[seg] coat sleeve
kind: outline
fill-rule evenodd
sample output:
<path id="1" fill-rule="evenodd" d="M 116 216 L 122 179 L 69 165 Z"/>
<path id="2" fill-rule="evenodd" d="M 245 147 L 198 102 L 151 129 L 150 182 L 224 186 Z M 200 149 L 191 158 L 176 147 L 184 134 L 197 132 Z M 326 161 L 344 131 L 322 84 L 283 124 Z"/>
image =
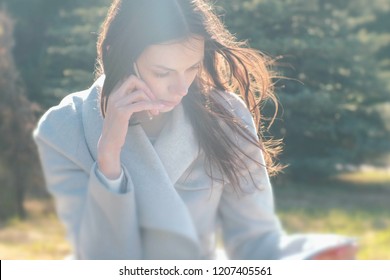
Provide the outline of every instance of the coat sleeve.
<path id="1" fill-rule="evenodd" d="M 245 157 L 243 157 L 249 171 L 244 171 L 240 180 L 242 192 L 236 192 L 230 184 L 225 185 L 219 208 L 224 243 L 227 256 L 232 259 L 308 259 L 324 250 L 354 241 L 352 239 L 341 236 L 328 234 L 302 234 L 286 235 L 275 212 L 272 188 L 265 166 L 263 155 L 261 149 L 236 136 L 239 146 L 243 148 L 245 153 L 261 164 L 260 165 Z M 227 101 L 238 118 L 242 119 L 249 130 L 253 135 L 257 134 L 252 116 L 242 101 L 231 94 Z"/>
<path id="2" fill-rule="evenodd" d="M 128 172 L 124 166 L 124 185 L 126 192 L 118 193 L 107 188 L 96 175 L 97 164 L 92 159 L 88 152 L 84 139 L 81 133 L 81 122 L 72 108 L 62 108 L 57 110 L 48 112 L 41 120 L 37 128 L 34 132 L 34 138 L 37 145 L 46 182 L 47 188 L 54 198 L 58 215 L 61 221 L 65 224 L 68 237 L 73 245 L 75 258 L 82 259 L 141 259 L 140 240 L 133 186 Z M 89 161 L 83 159 L 88 157 Z"/>

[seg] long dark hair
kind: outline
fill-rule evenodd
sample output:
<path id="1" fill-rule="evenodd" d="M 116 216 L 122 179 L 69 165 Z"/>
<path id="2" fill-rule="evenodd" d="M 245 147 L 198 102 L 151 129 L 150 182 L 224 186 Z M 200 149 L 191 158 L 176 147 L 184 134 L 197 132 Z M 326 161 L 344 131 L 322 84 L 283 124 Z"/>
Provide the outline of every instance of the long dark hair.
<path id="1" fill-rule="evenodd" d="M 182 102 L 196 132 L 201 147 L 206 157 L 206 165 L 209 176 L 213 177 L 213 167 L 217 168 L 222 177 L 226 177 L 236 190 L 240 189 L 240 178 L 247 168 L 245 157 L 262 164 L 253 159 L 228 136 L 233 132 L 246 140 L 249 145 L 255 145 L 262 149 L 268 171 L 272 176 L 281 168 L 274 160 L 280 150 L 279 141 L 263 139 L 262 118 L 260 110 L 263 101 L 270 100 L 274 102 L 276 109 L 278 104 L 274 94 L 269 59 L 257 50 L 252 49 L 244 42 L 239 42 L 224 26 L 207 0 L 114 0 L 102 26 L 97 46 L 98 53 L 97 66 L 97 75 L 106 74 L 101 96 L 101 110 L 104 117 L 109 96 L 114 87 L 122 80 L 133 73 L 133 63 L 147 46 L 196 36 L 201 36 L 205 41 L 205 56 L 202 69 Z M 246 129 L 244 124 L 233 115 L 216 97 L 215 92 L 221 94 L 236 93 L 244 100 L 254 118 L 259 139 Z M 226 131 L 226 125 L 230 130 Z"/>

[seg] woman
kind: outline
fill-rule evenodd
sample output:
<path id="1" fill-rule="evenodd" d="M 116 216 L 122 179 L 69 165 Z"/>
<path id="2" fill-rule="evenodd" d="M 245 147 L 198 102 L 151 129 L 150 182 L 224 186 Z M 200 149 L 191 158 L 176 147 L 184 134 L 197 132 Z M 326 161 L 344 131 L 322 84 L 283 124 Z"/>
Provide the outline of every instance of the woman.
<path id="1" fill-rule="evenodd" d="M 98 43 L 98 63 L 100 76 L 90 89 L 69 95 L 57 106 L 50 109 L 42 118 L 34 134 L 38 146 L 49 191 L 55 196 L 58 215 L 65 224 L 77 258 L 86 259 L 215 259 L 215 231 L 221 228 L 227 257 L 235 259 L 332 258 L 351 258 L 355 252 L 350 239 L 331 235 L 284 235 L 274 211 L 272 192 L 267 172 L 278 171 L 273 159 L 278 150 L 275 145 L 256 136 L 262 120 L 257 106 L 266 99 L 275 100 L 266 59 L 258 52 L 237 41 L 224 27 L 205 0 L 118 0 L 113 2 L 102 28 Z"/>

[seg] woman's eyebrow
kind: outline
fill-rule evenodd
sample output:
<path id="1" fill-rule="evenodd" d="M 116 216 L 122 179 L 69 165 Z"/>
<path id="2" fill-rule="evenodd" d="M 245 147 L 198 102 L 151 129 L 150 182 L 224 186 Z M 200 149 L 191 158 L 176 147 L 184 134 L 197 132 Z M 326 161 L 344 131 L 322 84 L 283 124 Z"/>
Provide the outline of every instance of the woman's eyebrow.
<path id="1" fill-rule="evenodd" d="M 177 70 L 166 67 L 162 65 L 151 65 L 154 67 L 163 69 L 169 71 L 175 71 Z M 203 57 L 201 60 L 188 68 L 189 69 L 193 68 L 199 65 L 203 60 Z"/>

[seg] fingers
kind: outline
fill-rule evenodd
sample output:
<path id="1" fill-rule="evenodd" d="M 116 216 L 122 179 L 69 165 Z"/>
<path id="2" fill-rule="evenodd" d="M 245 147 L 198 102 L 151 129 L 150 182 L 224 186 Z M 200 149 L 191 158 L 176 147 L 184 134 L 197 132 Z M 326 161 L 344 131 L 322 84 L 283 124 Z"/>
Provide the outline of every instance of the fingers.
<path id="1" fill-rule="evenodd" d="M 139 102 L 133 103 L 128 105 L 121 108 L 120 109 L 120 110 L 128 112 L 128 114 L 132 114 L 138 112 L 145 111 L 158 110 L 158 111 L 164 108 L 164 105 L 155 102 L 141 101 Z"/>
<path id="2" fill-rule="evenodd" d="M 164 104 L 163 104 L 159 101 L 155 100 L 151 100 L 145 93 L 144 91 L 140 90 L 136 90 L 126 95 L 119 99 L 118 98 L 115 100 L 111 100 L 112 106 L 119 109 L 120 108 L 126 107 L 133 108 L 138 108 L 138 106 L 134 106 L 134 105 L 141 104 L 148 104 L 148 108 L 151 107 L 153 111 L 157 111 L 157 115 L 159 113 L 159 109 L 160 109 L 164 108 Z"/>
<path id="3" fill-rule="evenodd" d="M 316 255 L 313 259 L 316 260 L 348 260 L 355 259 L 358 248 L 354 245 L 344 245 L 338 247 L 329 249 Z"/>
<path id="4" fill-rule="evenodd" d="M 124 95 L 129 92 L 132 92 L 136 90 L 142 90 L 150 99 L 151 100 L 156 100 L 156 98 L 152 92 L 146 84 L 146 83 L 137 77 L 133 75 L 130 76 L 130 77 L 125 80 L 119 88 L 118 91 L 119 94 Z"/>
<path id="5" fill-rule="evenodd" d="M 144 82 L 132 75 L 123 82 L 118 84 L 111 93 L 107 103 L 107 108 L 104 120 L 102 132 L 99 142 L 99 150 L 100 158 L 107 158 L 106 155 L 118 155 L 124 144 L 129 124 L 129 120 L 134 113 L 144 111 L 150 111 L 158 114 L 164 106 L 161 102 L 157 101 L 153 94 Z M 110 159 L 110 165 L 119 163 L 116 157 L 113 164 L 112 164 Z"/>
<path id="6" fill-rule="evenodd" d="M 149 108 L 150 107 L 156 107 L 158 110 L 160 104 L 162 104 L 158 101 L 154 101 L 149 98 L 142 90 L 137 90 L 133 92 L 132 92 L 120 99 L 115 101 L 114 106 L 119 109 L 122 108 L 134 107 L 135 109 L 137 106 L 137 104 L 147 104 Z"/>
<path id="7" fill-rule="evenodd" d="M 142 99 L 133 99 L 136 101 L 143 100 L 143 96 L 146 96 L 150 100 L 158 100 L 155 96 L 146 84 L 146 83 L 137 77 L 133 75 L 128 78 L 113 90 L 115 91 L 110 95 L 109 102 L 111 101 L 113 103 L 122 102 L 121 100 L 124 98 L 128 99 L 128 96 L 140 97 L 142 94 Z M 155 109 L 151 109 L 149 113 L 153 115 L 158 115 L 160 110 Z"/>
<path id="8" fill-rule="evenodd" d="M 158 115 L 160 111 L 166 107 L 166 105 L 157 100 L 151 100 L 146 94 L 143 90 L 136 90 L 122 96 L 118 93 L 115 97 L 108 100 L 108 104 L 107 111 L 106 115 L 116 118 L 118 118 L 123 121 L 128 121 L 133 113 L 144 111 L 148 111 L 154 115 Z"/>
<path id="9" fill-rule="evenodd" d="M 143 101 L 153 101 L 141 90 L 135 90 L 137 91 L 130 92 L 120 98 L 121 99 L 114 100 L 114 104 L 119 107 L 120 106 L 124 106 L 138 102 Z"/>

